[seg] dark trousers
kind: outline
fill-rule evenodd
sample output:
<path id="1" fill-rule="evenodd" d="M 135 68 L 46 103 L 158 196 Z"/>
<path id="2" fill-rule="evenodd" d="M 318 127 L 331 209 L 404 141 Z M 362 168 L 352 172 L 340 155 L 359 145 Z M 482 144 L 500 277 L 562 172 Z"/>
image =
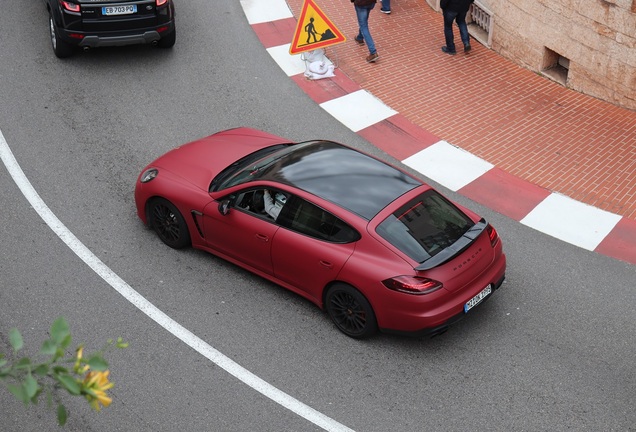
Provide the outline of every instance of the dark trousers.
<path id="1" fill-rule="evenodd" d="M 470 44 L 469 36 L 467 26 L 465 19 L 466 19 L 467 11 L 459 12 L 453 11 L 446 9 L 448 10 L 443 10 L 444 26 L 444 31 L 446 46 L 450 51 L 456 51 L 454 40 L 453 30 L 452 26 L 454 21 L 456 21 L 459 28 L 460 36 L 462 41 L 465 46 Z"/>

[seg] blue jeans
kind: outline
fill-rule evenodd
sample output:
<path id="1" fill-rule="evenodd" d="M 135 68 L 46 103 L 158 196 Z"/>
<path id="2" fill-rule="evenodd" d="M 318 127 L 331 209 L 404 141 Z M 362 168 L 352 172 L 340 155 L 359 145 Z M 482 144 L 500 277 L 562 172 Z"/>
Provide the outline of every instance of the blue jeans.
<path id="1" fill-rule="evenodd" d="M 366 6 L 362 7 L 356 6 L 355 7 L 359 28 L 359 32 L 356 38 L 359 40 L 364 40 L 369 50 L 370 54 L 375 54 L 376 50 L 374 42 L 369 31 L 368 24 L 368 20 L 370 11 L 374 8 L 375 4 L 371 4 L 370 6 Z"/>
<path id="2" fill-rule="evenodd" d="M 467 11 L 461 12 L 457 12 L 449 10 L 443 10 L 444 26 L 444 32 L 446 47 L 451 51 L 455 51 L 455 45 L 452 25 L 455 20 L 459 28 L 460 35 L 462 42 L 465 46 L 470 44 L 469 35 L 465 19 L 466 17 Z"/>
<path id="3" fill-rule="evenodd" d="M 381 8 L 384 10 L 389 10 L 389 12 L 391 8 L 390 5 L 390 0 L 381 0 Z"/>

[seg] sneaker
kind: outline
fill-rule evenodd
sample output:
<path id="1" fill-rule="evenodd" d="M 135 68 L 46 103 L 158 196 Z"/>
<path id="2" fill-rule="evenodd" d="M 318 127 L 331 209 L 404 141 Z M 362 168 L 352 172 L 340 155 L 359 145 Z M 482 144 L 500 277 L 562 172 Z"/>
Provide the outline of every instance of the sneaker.
<path id="1" fill-rule="evenodd" d="M 445 53 L 452 55 L 454 55 L 456 54 L 456 50 L 452 50 L 450 49 L 446 46 L 442 46 L 441 50 Z"/>
<path id="2" fill-rule="evenodd" d="M 464 47 L 464 52 L 469 52 L 472 48 L 470 44 L 466 45 Z"/>
<path id="3" fill-rule="evenodd" d="M 376 53 L 370 55 L 366 57 L 366 61 L 369 63 L 375 62 L 378 60 L 379 56 L 379 55 L 376 51 Z"/>
<path id="4" fill-rule="evenodd" d="M 380 12 L 386 14 L 391 14 L 391 10 L 390 9 L 386 9 L 382 8 L 381 7 Z"/>
<path id="5" fill-rule="evenodd" d="M 363 39 L 359 39 L 358 37 L 354 37 L 354 40 L 360 45 L 364 45 L 365 43 Z"/>

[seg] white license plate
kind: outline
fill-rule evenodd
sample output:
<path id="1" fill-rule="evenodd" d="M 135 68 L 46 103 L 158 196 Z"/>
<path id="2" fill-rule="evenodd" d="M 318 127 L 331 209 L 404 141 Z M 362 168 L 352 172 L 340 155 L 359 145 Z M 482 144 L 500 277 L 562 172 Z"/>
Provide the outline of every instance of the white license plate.
<path id="1" fill-rule="evenodd" d="M 102 15 L 119 15 L 132 14 L 137 12 L 137 5 L 121 5 L 119 6 L 112 6 L 102 7 Z"/>
<path id="2" fill-rule="evenodd" d="M 474 297 L 467 302 L 464 306 L 464 310 L 465 314 L 467 312 L 475 306 L 482 302 L 486 297 L 492 293 L 492 285 L 489 285 L 485 288 Z"/>

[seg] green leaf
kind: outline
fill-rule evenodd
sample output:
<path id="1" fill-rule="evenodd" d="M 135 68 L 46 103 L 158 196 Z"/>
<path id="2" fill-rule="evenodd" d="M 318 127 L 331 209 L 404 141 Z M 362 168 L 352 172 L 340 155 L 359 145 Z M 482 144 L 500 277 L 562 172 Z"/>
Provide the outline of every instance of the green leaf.
<path id="1" fill-rule="evenodd" d="M 31 367 L 31 362 L 30 358 L 27 357 L 23 357 L 25 358 L 21 358 L 15 365 L 15 368 L 18 369 L 30 369 Z"/>
<path id="2" fill-rule="evenodd" d="M 72 340 L 71 334 L 70 333 L 61 341 L 60 346 L 63 348 L 67 348 L 70 344 Z"/>
<path id="3" fill-rule="evenodd" d="M 79 395 L 81 392 L 81 387 L 79 383 L 72 377 L 68 375 L 57 375 L 57 379 L 68 392 L 72 395 Z"/>
<path id="4" fill-rule="evenodd" d="M 26 394 L 22 385 L 8 385 L 7 387 L 10 392 L 19 400 L 21 401 L 26 405 L 28 405 L 29 401 L 29 399 Z"/>
<path id="5" fill-rule="evenodd" d="M 23 383 L 23 387 L 26 394 L 29 400 L 33 398 L 36 394 L 38 390 L 39 386 L 37 382 L 34 377 L 30 374 L 28 374 L 25 379 Z"/>
<path id="6" fill-rule="evenodd" d="M 7 364 L 8 361 L 5 359 L 1 357 L 0 358 L 0 367 L 1 367 Z"/>
<path id="7" fill-rule="evenodd" d="M 68 374 L 68 369 L 62 366 L 61 366 L 57 365 L 59 366 L 54 366 L 53 369 L 54 374 L 58 375 L 59 374 Z"/>
<path id="8" fill-rule="evenodd" d="M 49 367 L 48 365 L 43 363 L 43 364 L 38 365 L 33 371 L 33 373 L 39 376 L 45 376 L 47 375 L 49 371 Z"/>
<path id="9" fill-rule="evenodd" d="M 18 329 L 14 328 L 12 328 L 9 332 L 9 337 L 11 345 L 14 351 L 17 352 L 23 347 L 23 339 Z"/>
<path id="10" fill-rule="evenodd" d="M 65 408 L 62 404 L 58 405 L 57 413 L 58 423 L 60 426 L 64 426 L 67 420 L 67 412 Z"/>
<path id="11" fill-rule="evenodd" d="M 40 386 L 34 395 L 31 399 L 31 403 L 35 405 L 39 404 L 38 403 L 38 400 L 39 396 L 42 392 L 42 388 Z"/>
<path id="12" fill-rule="evenodd" d="M 105 371 L 108 367 L 108 363 L 99 355 L 94 355 L 88 360 L 88 364 L 90 368 L 96 371 Z"/>
<path id="13" fill-rule="evenodd" d="M 42 347 L 40 351 L 43 355 L 54 355 L 57 349 L 56 343 L 53 340 L 49 339 L 50 340 L 45 340 L 42 345 Z"/>
<path id="14" fill-rule="evenodd" d="M 69 327 L 65 319 L 61 316 L 62 317 L 57 318 L 52 325 L 51 330 L 51 338 L 54 342 L 58 344 L 62 344 L 65 339 L 69 335 L 70 331 L 69 332 Z"/>

